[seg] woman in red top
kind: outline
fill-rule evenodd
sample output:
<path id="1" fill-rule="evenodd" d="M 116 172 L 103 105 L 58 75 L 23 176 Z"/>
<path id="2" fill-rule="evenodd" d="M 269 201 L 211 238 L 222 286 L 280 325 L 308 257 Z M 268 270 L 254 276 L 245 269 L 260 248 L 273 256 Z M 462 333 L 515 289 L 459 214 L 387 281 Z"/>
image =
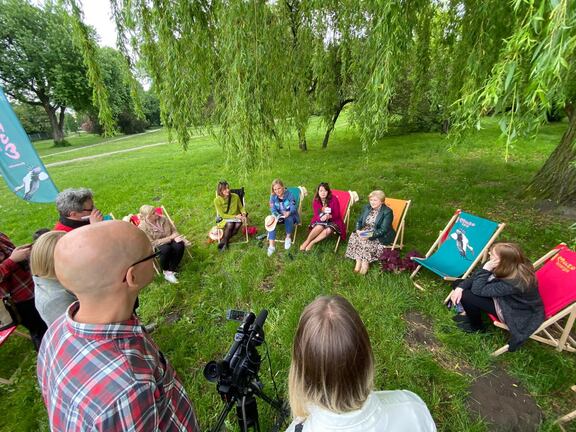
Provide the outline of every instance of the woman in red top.
<path id="1" fill-rule="evenodd" d="M 341 236 L 342 240 L 345 240 L 346 234 L 346 228 L 340 212 L 340 205 L 338 199 L 332 195 L 331 190 L 328 183 L 322 182 L 317 188 L 313 202 L 313 209 L 314 215 L 309 226 L 310 231 L 308 237 L 302 244 L 300 248 L 301 251 L 310 251 L 315 244 L 334 234 Z"/>

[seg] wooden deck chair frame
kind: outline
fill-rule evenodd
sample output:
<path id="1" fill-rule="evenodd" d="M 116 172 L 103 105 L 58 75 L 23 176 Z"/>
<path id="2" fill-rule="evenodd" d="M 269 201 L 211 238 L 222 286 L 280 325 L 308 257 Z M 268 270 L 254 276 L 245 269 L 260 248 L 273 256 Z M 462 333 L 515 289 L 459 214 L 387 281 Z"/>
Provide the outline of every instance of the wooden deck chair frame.
<path id="1" fill-rule="evenodd" d="M 449 281 L 454 281 L 458 279 L 463 279 L 467 278 L 479 262 L 483 262 L 487 260 L 487 253 L 489 248 L 499 235 L 506 225 L 505 223 L 499 223 L 497 228 L 486 244 L 471 264 L 468 269 L 460 278 L 450 277 L 449 276 L 443 277 L 444 280 Z M 446 237 L 462 211 L 461 209 L 457 209 L 453 216 L 449 221 L 444 229 L 440 232 L 438 237 L 426 254 L 424 258 L 427 258 L 434 253 L 435 250 L 439 248 L 442 242 L 441 239 Z M 423 291 L 425 291 L 423 287 L 417 283 L 414 279 L 416 275 L 423 266 L 419 265 L 410 276 L 411 279 L 415 287 Z"/>
<path id="2" fill-rule="evenodd" d="M 307 194 L 307 191 L 305 187 L 301 186 L 297 186 L 296 188 L 300 190 L 300 197 L 297 211 L 298 211 L 299 218 L 300 222 L 296 224 L 295 223 L 294 231 L 292 239 L 292 244 L 295 244 L 297 236 L 298 228 L 302 223 L 302 205 L 304 198 Z M 284 243 L 286 238 L 285 236 L 284 239 L 280 240 L 277 239 L 276 242 L 280 242 Z"/>
<path id="3" fill-rule="evenodd" d="M 242 227 L 244 228 L 245 232 L 245 239 L 242 241 L 238 241 L 234 243 L 240 244 L 244 244 L 249 243 L 248 224 L 248 218 L 246 218 L 246 221 L 242 223 Z M 230 192 L 238 194 L 238 191 L 242 191 L 242 196 L 241 198 L 244 209 L 246 212 L 246 200 L 244 187 L 243 187 L 239 189 L 230 189 Z M 223 236 L 223 233 L 222 235 L 218 237 L 218 242 L 220 242 Z M 216 208 L 216 212 L 217 218 L 219 215 L 218 210 Z"/>
<path id="4" fill-rule="evenodd" d="M 540 326 L 529 338 L 554 347 L 558 351 L 563 351 L 576 352 L 576 340 L 570 335 L 576 319 L 576 300 L 543 322 Z M 549 260 L 560 252 L 560 249 L 553 249 L 538 260 L 533 264 L 536 270 L 543 266 Z M 498 356 L 508 351 L 510 345 L 506 344 L 492 353 L 492 356 Z M 508 331 L 507 325 L 498 321 L 492 321 L 495 326 Z M 560 336 L 554 336 L 549 330 L 559 331 Z M 566 317 L 565 325 L 561 326 L 559 322 Z"/>
<path id="5" fill-rule="evenodd" d="M 404 240 L 405 220 L 407 213 L 411 204 L 411 200 L 401 200 L 405 202 L 405 204 L 401 216 L 399 220 L 398 225 L 395 229 L 396 231 L 396 235 L 392 244 L 384 247 L 390 249 L 403 249 L 404 244 Z M 386 198 L 386 200 L 391 199 L 400 200 L 395 198 L 389 197 L 391 198 Z"/>
<path id="6" fill-rule="evenodd" d="M 575 419 L 576 419 L 576 410 L 573 411 L 557 419 L 555 422 L 559 426 L 561 430 L 565 431 L 563 424 L 564 424 Z M 571 387 L 572 391 L 576 392 L 576 385 L 575 385 Z"/>
<path id="7" fill-rule="evenodd" d="M 343 219 L 343 221 L 346 227 L 346 231 L 348 234 L 349 230 L 349 223 L 350 219 L 351 209 L 355 202 L 352 198 L 352 194 L 358 194 L 354 191 L 350 191 L 349 189 L 348 193 L 350 196 L 349 195 L 349 200 Z M 339 245 L 341 241 L 341 237 L 338 235 L 338 236 L 335 247 L 334 252 L 337 252 Z"/>
<path id="8" fill-rule="evenodd" d="M 159 208 L 161 208 L 163 213 L 169 221 L 171 223 L 172 227 L 175 231 L 178 231 L 176 226 L 173 220 L 170 216 L 164 205 L 163 205 Z M 188 247 L 186 247 L 185 250 L 187 254 L 191 260 L 193 258 L 191 253 Z"/>
<path id="9" fill-rule="evenodd" d="M 160 270 L 160 266 L 158 261 L 158 257 L 153 260 L 153 267 L 157 275 L 159 275 L 161 274 Z M 139 226 L 133 221 L 132 217 L 135 216 L 137 217 L 137 215 L 130 214 L 129 216 L 130 216 L 128 221 L 135 226 Z M 115 219 L 111 212 L 110 214 L 112 215 L 113 219 Z"/>

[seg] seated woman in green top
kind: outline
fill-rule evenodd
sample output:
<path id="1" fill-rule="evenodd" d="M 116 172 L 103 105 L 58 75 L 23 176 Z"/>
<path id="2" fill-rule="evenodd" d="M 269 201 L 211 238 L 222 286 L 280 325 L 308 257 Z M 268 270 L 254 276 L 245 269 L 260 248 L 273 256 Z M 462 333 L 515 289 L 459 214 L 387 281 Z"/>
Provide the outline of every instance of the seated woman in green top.
<path id="1" fill-rule="evenodd" d="M 218 183 L 217 188 L 217 195 L 214 200 L 214 204 L 217 214 L 217 226 L 223 230 L 223 235 L 219 242 L 218 247 L 219 251 L 224 251 L 228 246 L 230 239 L 239 231 L 241 226 L 246 220 L 246 214 L 240 197 L 236 194 L 231 192 L 228 182 L 224 180 Z"/>

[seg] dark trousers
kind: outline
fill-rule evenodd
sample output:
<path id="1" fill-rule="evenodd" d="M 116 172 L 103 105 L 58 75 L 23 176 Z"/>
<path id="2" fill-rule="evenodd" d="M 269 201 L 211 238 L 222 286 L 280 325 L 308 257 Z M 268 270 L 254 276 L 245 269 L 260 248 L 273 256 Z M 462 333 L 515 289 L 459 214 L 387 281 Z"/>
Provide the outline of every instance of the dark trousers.
<path id="1" fill-rule="evenodd" d="M 241 222 L 227 222 L 224 228 L 223 235 L 223 236 L 219 244 L 220 249 L 221 247 L 227 246 L 231 238 L 238 233 L 242 224 Z"/>
<path id="2" fill-rule="evenodd" d="M 44 334 L 47 330 L 46 324 L 42 319 L 35 307 L 34 299 L 16 303 L 15 304 L 16 308 L 20 317 L 20 324 L 27 328 L 30 334 L 35 350 L 38 351 Z"/>
<path id="3" fill-rule="evenodd" d="M 158 246 L 157 248 L 160 252 L 159 261 L 160 259 L 160 265 L 163 271 L 170 271 L 174 272 L 177 271 L 178 266 L 183 256 L 185 250 L 185 246 L 183 242 L 176 242 L 172 240 L 171 242 Z"/>
<path id="4" fill-rule="evenodd" d="M 480 329 L 483 328 L 482 313 L 485 312 L 496 316 L 497 314 L 493 298 L 489 297 L 484 297 L 473 294 L 471 290 L 465 289 L 462 294 L 461 303 L 469 319 L 471 326 L 476 329 Z"/>

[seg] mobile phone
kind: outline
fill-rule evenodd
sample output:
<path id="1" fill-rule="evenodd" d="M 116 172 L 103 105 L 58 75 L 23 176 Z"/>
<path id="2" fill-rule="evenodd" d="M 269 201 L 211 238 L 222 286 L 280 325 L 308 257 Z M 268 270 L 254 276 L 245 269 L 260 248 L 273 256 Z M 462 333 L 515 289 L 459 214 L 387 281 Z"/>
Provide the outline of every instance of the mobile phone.
<path id="1" fill-rule="evenodd" d="M 227 310 L 226 318 L 229 320 L 233 320 L 242 322 L 246 316 L 247 312 L 238 310 L 230 309 Z"/>
<path id="2" fill-rule="evenodd" d="M 449 309 L 450 309 L 453 307 L 453 303 L 452 300 L 448 300 L 446 303 L 446 307 Z"/>

